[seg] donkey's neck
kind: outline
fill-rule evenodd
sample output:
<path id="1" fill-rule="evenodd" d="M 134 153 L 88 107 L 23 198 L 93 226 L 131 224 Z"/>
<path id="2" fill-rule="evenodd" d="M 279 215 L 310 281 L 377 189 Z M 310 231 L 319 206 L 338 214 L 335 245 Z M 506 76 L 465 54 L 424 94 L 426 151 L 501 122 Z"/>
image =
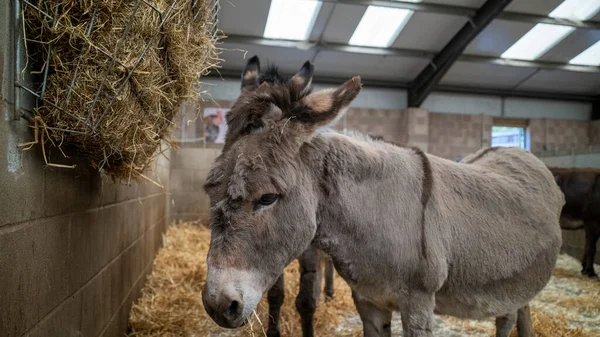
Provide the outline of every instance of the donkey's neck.
<path id="1" fill-rule="evenodd" d="M 381 270 L 396 270 L 397 255 L 402 254 L 410 260 L 410 256 L 418 257 L 420 241 L 420 221 L 422 217 L 423 161 L 428 159 L 421 152 L 408 148 L 403 148 L 382 142 L 351 138 L 343 135 L 330 134 L 318 136 L 317 142 L 321 142 L 327 146 L 315 147 L 322 152 L 318 175 L 320 198 L 317 216 L 318 226 L 314 244 L 331 256 L 340 274 L 351 284 L 368 284 L 385 275 L 381 275 Z M 374 258 L 380 266 L 377 270 L 373 269 Z"/>

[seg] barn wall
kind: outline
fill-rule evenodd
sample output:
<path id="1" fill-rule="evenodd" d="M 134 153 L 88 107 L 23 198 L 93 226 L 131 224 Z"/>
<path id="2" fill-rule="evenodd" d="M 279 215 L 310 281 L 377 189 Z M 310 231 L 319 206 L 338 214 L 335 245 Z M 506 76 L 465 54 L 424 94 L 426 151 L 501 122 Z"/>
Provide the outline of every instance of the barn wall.
<path id="1" fill-rule="evenodd" d="M 33 135 L 25 120 L 13 120 L 12 100 L 7 93 L 14 88 L 9 81 L 13 61 L 6 50 L 6 34 L 0 34 L 0 76 L 2 80 L 0 91 L 1 112 L 0 129 L 0 336 L 5 337 L 26 336 L 30 337 L 61 336 L 111 337 L 123 335 L 126 331 L 127 319 L 132 302 L 139 294 L 153 257 L 161 242 L 161 233 L 165 230 L 168 207 L 165 191 L 150 183 L 134 183 L 130 186 L 120 185 L 102 177 L 73 151 L 65 150 L 70 156 L 68 162 L 78 164 L 76 169 L 60 169 L 44 166 L 39 145 L 27 151 L 18 150 L 17 144 L 32 140 Z M 161 159 L 157 164 L 157 177 L 168 187 L 168 161 Z M 5 26 L 7 0 L 0 5 L 0 23 L 3 33 L 7 31 Z M 24 97 L 24 106 L 33 106 L 33 100 Z M 52 151 L 51 160 L 60 160 L 57 151 Z"/>
<path id="2" fill-rule="evenodd" d="M 72 152 L 70 158 L 78 165 L 76 169 L 44 168 L 42 154 L 37 146 L 10 159 L 18 162 L 7 162 L 7 154 L 16 150 L 16 143 L 31 140 L 31 132 L 23 121 L 14 122 L 3 119 L 0 128 L 0 170 L 1 191 L 0 214 L 0 323 L 2 337 L 23 336 L 115 336 L 125 333 L 130 304 L 138 296 L 145 277 L 150 269 L 153 257 L 161 243 L 161 234 L 166 230 L 167 198 L 164 190 L 150 183 L 134 183 L 129 186 L 116 184 L 92 170 Z M 163 183 L 168 182 L 168 162 L 163 161 L 157 165 L 158 176 Z"/>
<path id="3" fill-rule="evenodd" d="M 530 119 L 529 123 L 531 142 L 531 151 L 536 152 L 547 150 L 567 149 L 584 147 L 591 144 L 590 121 L 570 120 L 546 119 Z"/>
<path id="4" fill-rule="evenodd" d="M 590 120 L 592 107 L 590 103 L 553 100 L 518 98 L 504 98 L 499 96 L 458 94 L 441 92 L 432 92 L 422 105 L 423 109 L 440 113 L 471 114 L 484 114 L 497 117 L 526 118 L 539 118 L 573 120 Z M 352 104 L 355 108 L 403 110 L 408 107 L 406 90 L 365 86 Z M 205 78 L 203 90 L 215 100 L 234 100 L 238 97 L 240 90 L 240 81 L 236 79 L 225 79 Z M 314 83 L 315 89 L 329 88 L 333 86 Z"/>
<path id="5" fill-rule="evenodd" d="M 595 120 L 590 123 L 589 136 L 590 134 L 590 143 L 593 144 L 600 144 L 600 120 Z"/>
<path id="6" fill-rule="evenodd" d="M 408 139 L 407 127 L 408 119 L 408 115 L 405 111 L 399 110 L 356 108 L 350 108 L 346 113 L 346 118 L 337 123 L 335 127 L 339 129 L 345 128 L 358 130 L 364 133 L 374 136 L 381 136 L 388 140 L 403 144 L 407 143 Z"/>
<path id="7" fill-rule="evenodd" d="M 491 137 L 491 119 L 481 114 L 477 115 L 436 113 L 429 113 L 429 153 L 449 159 L 458 160 L 490 143 L 484 138 Z"/>
<path id="8" fill-rule="evenodd" d="M 199 220 L 204 224 L 208 224 L 209 214 L 209 199 L 203 189 L 203 185 L 211 165 L 214 160 L 221 153 L 221 146 L 203 147 L 181 147 L 177 150 L 172 152 L 172 156 L 170 176 L 170 221 L 195 221 Z"/>

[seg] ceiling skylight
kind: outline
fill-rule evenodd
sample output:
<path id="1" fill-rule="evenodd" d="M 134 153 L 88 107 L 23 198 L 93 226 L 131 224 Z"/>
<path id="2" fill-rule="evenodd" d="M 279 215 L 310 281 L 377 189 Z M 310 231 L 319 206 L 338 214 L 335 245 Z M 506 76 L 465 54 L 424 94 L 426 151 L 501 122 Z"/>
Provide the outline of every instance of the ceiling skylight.
<path id="1" fill-rule="evenodd" d="M 532 60 L 537 59 L 575 30 L 573 27 L 548 24 L 537 24 L 500 56 L 503 58 L 527 60 Z M 550 17 L 574 20 L 588 20 L 600 11 L 600 1 L 590 0 L 565 0 L 549 14 Z"/>
<path id="2" fill-rule="evenodd" d="M 377 47 L 389 47 L 413 14 L 412 10 L 374 6 L 369 6 L 366 11 L 354 32 L 349 42 L 350 45 Z"/>
<path id="3" fill-rule="evenodd" d="M 503 58 L 527 60 L 533 60 L 538 58 L 559 42 L 574 30 L 575 28 L 567 26 L 563 26 L 548 24 L 538 24 L 522 37 L 506 51 L 500 56 Z"/>
<path id="4" fill-rule="evenodd" d="M 272 0 L 265 29 L 263 36 L 266 38 L 277 39 L 300 40 L 307 40 L 312 29 L 321 5 L 321 1 L 311 0 Z"/>
<path id="5" fill-rule="evenodd" d="M 569 63 L 574 64 L 581 65 L 596 66 L 600 66 L 600 40 L 593 45 L 569 61 Z"/>
<path id="6" fill-rule="evenodd" d="M 562 18 L 574 20 L 587 20 L 591 18 L 600 11 L 600 1 L 590 0 L 565 0 L 558 6 L 548 15 L 551 17 L 558 18 Z"/>

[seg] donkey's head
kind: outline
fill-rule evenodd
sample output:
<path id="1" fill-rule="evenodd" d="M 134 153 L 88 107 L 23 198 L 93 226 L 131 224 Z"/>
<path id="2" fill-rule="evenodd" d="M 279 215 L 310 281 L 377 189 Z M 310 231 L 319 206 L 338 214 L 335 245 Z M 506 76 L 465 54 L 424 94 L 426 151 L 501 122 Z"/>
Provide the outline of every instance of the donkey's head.
<path id="1" fill-rule="evenodd" d="M 274 283 L 285 267 L 308 247 L 317 230 L 318 182 L 313 167 L 310 148 L 317 145 L 308 143 L 317 128 L 333 121 L 347 107 L 360 91 L 361 85 L 359 76 L 351 79 L 338 88 L 311 93 L 310 86 L 313 70 L 312 63 L 306 62 L 297 74 L 288 79 L 282 78 L 273 67 L 261 75 L 258 57 L 249 60 L 243 73 L 241 94 L 227 116 L 228 132 L 223 152 L 215 161 L 204 185 L 211 202 L 211 222 L 212 230 L 210 250 L 207 258 L 208 273 L 203 295 L 204 306 L 211 317 L 221 326 L 231 328 L 242 326 L 256 307 L 262 295 Z"/>

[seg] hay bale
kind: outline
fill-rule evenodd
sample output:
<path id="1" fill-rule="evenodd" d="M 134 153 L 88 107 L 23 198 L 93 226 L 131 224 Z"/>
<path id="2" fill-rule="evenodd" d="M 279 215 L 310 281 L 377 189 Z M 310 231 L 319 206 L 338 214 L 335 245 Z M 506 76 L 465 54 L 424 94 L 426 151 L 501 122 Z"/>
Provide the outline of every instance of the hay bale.
<path id="1" fill-rule="evenodd" d="M 32 5 L 22 4 L 28 59 L 39 76 L 39 90 L 43 95 L 42 103 L 36 110 L 39 130 L 49 146 L 74 145 L 80 153 L 88 158 L 91 165 L 121 181 L 140 178 L 156 156 L 162 140 L 169 142 L 169 134 L 181 100 L 198 97 L 199 76 L 217 65 L 219 52 L 215 45 L 214 24 L 216 7 L 214 0 L 36 0 Z M 47 69 L 48 73 L 45 88 L 41 83 Z"/>

